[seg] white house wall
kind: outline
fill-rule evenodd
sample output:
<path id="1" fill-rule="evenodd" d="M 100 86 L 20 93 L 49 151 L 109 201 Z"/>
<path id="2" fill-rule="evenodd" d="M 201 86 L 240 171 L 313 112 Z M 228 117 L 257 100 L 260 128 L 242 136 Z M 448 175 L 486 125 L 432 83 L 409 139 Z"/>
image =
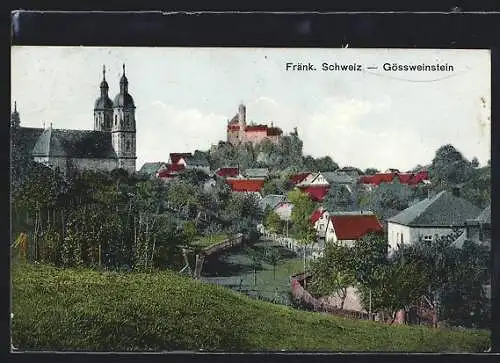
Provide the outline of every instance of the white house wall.
<path id="1" fill-rule="evenodd" d="M 390 222 L 388 224 L 388 240 L 390 249 L 396 249 L 398 244 L 401 244 L 401 237 L 403 240 L 403 244 L 411 244 L 419 241 L 420 238 L 424 238 L 424 236 L 429 235 L 433 237 L 437 235 L 440 237 L 452 233 L 454 229 L 447 227 L 410 227 Z"/>

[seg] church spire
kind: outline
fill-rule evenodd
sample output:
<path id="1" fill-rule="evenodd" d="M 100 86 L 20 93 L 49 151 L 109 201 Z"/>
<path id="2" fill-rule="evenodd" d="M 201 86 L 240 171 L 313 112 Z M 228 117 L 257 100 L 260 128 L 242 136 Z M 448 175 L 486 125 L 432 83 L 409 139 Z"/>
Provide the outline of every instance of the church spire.
<path id="1" fill-rule="evenodd" d="M 14 101 L 14 109 L 12 113 L 11 114 L 11 127 L 19 127 L 20 125 L 20 118 L 19 114 L 17 110 L 17 103 L 18 102 Z"/>
<path id="2" fill-rule="evenodd" d="M 122 76 L 120 80 L 120 93 L 123 94 L 127 94 L 128 92 L 128 80 L 125 73 L 125 65 L 123 62 L 122 69 L 123 67 L 123 72 Z"/>
<path id="3" fill-rule="evenodd" d="M 103 65 L 103 77 L 102 81 L 100 85 L 101 93 L 101 97 L 108 97 L 108 93 L 109 87 L 105 77 L 106 71 L 105 65 Z"/>

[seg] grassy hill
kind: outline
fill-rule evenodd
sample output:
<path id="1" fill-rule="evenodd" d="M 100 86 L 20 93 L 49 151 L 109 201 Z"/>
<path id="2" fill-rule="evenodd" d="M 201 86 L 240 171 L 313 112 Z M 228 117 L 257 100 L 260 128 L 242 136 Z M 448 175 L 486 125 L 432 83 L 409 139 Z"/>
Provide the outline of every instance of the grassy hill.
<path id="1" fill-rule="evenodd" d="M 464 331 L 439 330 L 421 327 L 388 326 L 373 322 L 351 320 L 296 310 L 255 300 L 217 286 L 200 283 L 169 272 L 147 273 L 105 273 L 83 269 L 58 269 L 50 266 L 15 263 L 12 267 L 13 291 L 13 344 L 21 350 L 31 350 L 154 351 L 170 350 L 271 351 L 316 351 L 414 351 L 481 352 L 489 346 L 489 332 L 468 330 Z"/>

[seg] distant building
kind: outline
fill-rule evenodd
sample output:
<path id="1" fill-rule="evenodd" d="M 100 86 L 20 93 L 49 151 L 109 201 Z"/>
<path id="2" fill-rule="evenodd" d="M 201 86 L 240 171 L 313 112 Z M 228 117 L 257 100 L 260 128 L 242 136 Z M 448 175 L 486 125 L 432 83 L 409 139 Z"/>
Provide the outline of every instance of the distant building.
<path id="1" fill-rule="evenodd" d="M 448 191 L 442 191 L 434 196 L 423 200 L 413 205 L 394 216 L 388 219 L 388 240 L 391 250 L 397 249 L 399 245 L 415 243 L 421 239 L 425 241 L 431 241 L 437 236 L 449 235 L 457 229 L 465 229 L 467 220 L 476 218 L 482 210 L 466 200 Z"/>
<path id="2" fill-rule="evenodd" d="M 237 178 L 227 178 L 226 181 L 230 186 L 233 192 L 245 192 L 260 193 L 264 185 L 265 179 L 259 179 Z"/>
<path id="3" fill-rule="evenodd" d="M 215 171 L 215 175 L 216 175 L 223 178 L 231 177 L 234 178 L 239 176 L 240 174 L 239 168 L 237 167 L 224 167 L 220 168 Z"/>
<path id="4" fill-rule="evenodd" d="M 125 65 L 123 65 L 123 72 L 120 82 L 120 91 L 112 102 L 108 95 L 109 86 L 105 78 L 105 71 L 103 67 L 103 77 L 100 87 L 100 95 L 94 105 L 94 130 L 80 130 L 58 129 L 53 128 L 52 123 L 48 123 L 42 128 L 34 128 L 22 127 L 16 103 L 11 116 L 11 146 L 15 161 L 18 157 L 38 162 L 50 167 L 58 169 L 65 174 L 78 170 L 89 170 L 110 171 L 117 168 L 121 168 L 132 174 L 136 171 L 136 125 L 134 100 L 128 91 L 128 80 L 125 74 Z"/>
<path id="5" fill-rule="evenodd" d="M 324 239 L 326 236 L 326 232 L 329 222 L 330 217 L 330 213 L 325 209 L 321 207 L 315 210 L 314 210 L 311 216 L 311 222 L 313 226 L 317 233 L 317 236 Z"/>
<path id="6" fill-rule="evenodd" d="M 282 136 L 283 132 L 280 128 L 276 127 L 275 128 L 271 122 L 271 126 L 263 125 L 255 125 L 253 124 L 247 125 L 246 120 L 246 109 L 245 105 L 241 104 L 239 106 L 238 113 L 227 123 L 227 142 L 235 146 L 248 142 L 250 142 L 255 145 L 265 140 L 268 140 L 274 143 L 278 143 Z"/>
<path id="7" fill-rule="evenodd" d="M 170 153 L 169 160 L 169 164 L 174 165 L 183 165 L 185 169 L 194 169 L 201 170 L 207 173 L 210 173 L 210 166 L 208 162 L 205 158 L 195 156 L 190 153 Z"/>
<path id="8" fill-rule="evenodd" d="M 358 179 L 358 183 L 366 186 L 370 188 L 376 187 L 383 183 L 401 182 L 401 184 L 405 184 L 411 187 L 415 187 L 419 185 L 425 185 L 430 184 L 429 176 L 427 171 L 421 171 L 414 173 L 401 173 L 397 171 L 390 171 L 392 172 L 381 173 L 377 173 L 373 175 L 366 175 L 362 176 Z M 397 170 L 395 169 L 389 169 L 392 170 Z"/>
<path id="9" fill-rule="evenodd" d="M 286 195 L 282 195 L 271 194 L 264 196 L 259 202 L 261 210 L 264 211 L 268 208 L 272 210 L 280 203 L 285 202 L 289 201 L 288 200 Z"/>
<path id="10" fill-rule="evenodd" d="M 462 234 L 454 243 L 455 247 L 461 248 L 464 242 L 467 240 L 474 242 L 478 244 L 487 246 L 491 246 L 491 206 L 486 207 L 476 218 L 467 220 L 465 222 L 465 230 Z"/>
<path id="11" fill-rule="evenodd" d="M 139 169 L 138 173 L 141 175 L 147 176 L 151 178 L 157 177 L 158 173 L 163 170 L 167 170 L 167 163 L 163 162 L 147 162 L 143 164 L 143 166 Z"/>

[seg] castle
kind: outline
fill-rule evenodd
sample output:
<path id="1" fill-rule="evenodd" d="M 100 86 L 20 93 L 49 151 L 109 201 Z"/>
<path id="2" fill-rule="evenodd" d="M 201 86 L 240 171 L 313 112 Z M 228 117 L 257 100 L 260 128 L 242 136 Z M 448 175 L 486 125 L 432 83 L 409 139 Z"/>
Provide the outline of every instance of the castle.
<path id="1" fill-rule="evenodd" d="M 30 159 L 61 171 L 66 175 L 74 170 L 91 170 L 110 171 L 114 169 L 121 168 L 132 174 L 136 171 L 136 125 L 134 100 L 128 91 L 128 80 L 125 74 L 125 65 L 123 65 L 123 73 L 119 83 L 121 89 L 112 102 L 108 95 L 109 87 L 105 77 L 107 72 L 103 65 L 103 76 L 100 86 L 100 97 L 95 101 L 94 110 L 94 130 L 86 130 L 53 129 L 51 122 L 47 127 L 39 128 L 22 127 L 16 102 L 14 104 L 14 110 L 11 114 L 11 146 L 13 156 L 24 159 Z"/>
<path id="2" fill-rule="evenodd" d="M 266 125 L 246 125 L 246 109 L 245 105 L 241 104 L 239 106 L 238 113 L 228 122 L 227 129 L 227 142 L 235 146 L 243 143 L 250 142 L 255 145 L 265 140 L 269 140 L 274 143 L 278 143 L 283 133 L 281 129 L 277 127 L 273 127 L 272 122 L 270 127 Z"/>

